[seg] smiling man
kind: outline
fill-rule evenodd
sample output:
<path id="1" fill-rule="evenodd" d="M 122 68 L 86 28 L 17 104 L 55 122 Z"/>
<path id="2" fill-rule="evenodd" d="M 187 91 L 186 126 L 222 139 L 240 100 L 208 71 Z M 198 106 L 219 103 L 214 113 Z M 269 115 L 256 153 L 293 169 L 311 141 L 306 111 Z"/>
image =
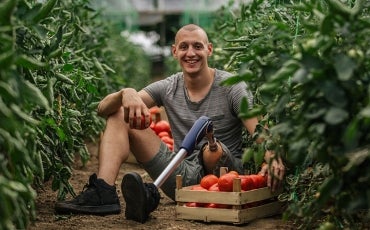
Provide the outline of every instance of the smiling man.
<path id="1" fill-rule="evenodd" d="M 208 57 L 212 55 L 213 45 L 209 42 L 206 32 L 199 26 L 191 24 L 183 27 L 177 32 L 172 50 L 173 57 L 178 60 L 182 70 L 162 80 L 153 83 L 138 92 L 131 88 L 126 88 L 105 97 L 98 106 L 98 114 L 106 118 L 106 126 L 99 148 L 99 167 L 98 174 L 90 175 L 88 188 L 73 200 L 57 202 L 55 209 L 58 213 L 83 213 L 101 215 L 120 213 L 120 202 L 116 191 L 115 184 L 121 164 L 127 160 L 131 150 L 136 159 L 154 180 L 160 175 L 175 155 L 178 150 L 183 139 L 194 123 L 200 116 L 207 116 L 212 120 L 215 131 L 215 138 L 221 143 L 222 153 L 215 164 L 209 164 L 202 153 L 201 146 L 207 141 L 202 141 L 193 153 L 185 158 L 164 183 L 160 189 L 169 197 L 175 201 L 176 175 L 183 175 L 183 186 L 198 184 L 203 176 L 212 173 L 217 175 L 220 167 L 225 166 L 232 170 L 243 173 L 242 154 L 242 131 L 244 126 L 252 135 L 258 123 L 257 118 L 241 120 L 238 116 L 242 99 L 247 98 L 251 109 L 253 105 L 253 97 L 244 81 L 231 86 L 222 86 L 220 83 L 232 75 L 227 72 L 213 68 L 208 66 Z M 158 203 L 148 192 L 149 187 L 144 189 L 142 179 L 137 173 L 129 173 L 124 176 L 121 186 L 126 205 L 125 218 L 141 222 L 145 222 Z M 170 150 L 149 127 L 150 117 L 149 108 L 155 106 L 163 106 L 167 114 L 174 140 L 174 151 Z M 272 152 L 266 152 L 265 161 L 272 161 L 270 170 L 262 169 L 261 173 L 268 175 L 268 185 L 275 189 L 280 183 L 284 174 L 284 166 L 280 159 L 271 158 Z M 141 129 L 141 116 L 145 117 L 145 129 Z"/>

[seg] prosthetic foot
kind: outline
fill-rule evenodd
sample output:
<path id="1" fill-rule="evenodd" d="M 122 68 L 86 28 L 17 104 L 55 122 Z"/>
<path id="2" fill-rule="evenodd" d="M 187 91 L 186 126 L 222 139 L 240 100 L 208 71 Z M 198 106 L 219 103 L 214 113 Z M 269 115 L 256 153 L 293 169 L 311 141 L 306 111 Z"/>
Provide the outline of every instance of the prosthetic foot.
<path id="1" fill-rule="evenodd" d="M 124 176 L 122 182 L 121 187 L 125 202 L 126 202 L 125 217 L 129 220 L 133 220 L 142 223 L 146 222 L 149 217 L 149 214 L 156 209 L 159 203 L 160 197 L 159 191 L 155 185 L 151 183 L 144 183 L 140 175 L 134 172 L 130 172 Z"/>

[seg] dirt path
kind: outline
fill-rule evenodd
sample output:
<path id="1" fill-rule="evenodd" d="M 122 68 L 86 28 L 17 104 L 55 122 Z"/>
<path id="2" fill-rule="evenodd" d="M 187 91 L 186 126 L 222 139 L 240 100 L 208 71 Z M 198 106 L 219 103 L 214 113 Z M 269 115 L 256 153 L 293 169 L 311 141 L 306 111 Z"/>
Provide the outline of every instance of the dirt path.
<path id="1" fill-rule="evenodd" d="M 279 216 L 256 220 L 250 223 L 242 225 L 236 225 L 224 223 L 208 223 L 195 221 L 177 220 L 175 216 L 175 203 L 162 194 L 162 198 L 158 207 L 155 211 L 151 213 L 151 218 L 146 223 L 142 224 L 125 219 L 124 212 L 125 204 L 120 190 L 118 191 L 120 196 L 122 212 L 118 215 L 102 216 L 79 215 L 65 216 L 60 216 L 54 215 L 54 204 L 56 200 L 57 193 L 52 191 L 50 184 L 46 184 L 44 190 L 38 192 L 38 197 L 36 202 L 37 210 L 37 220 L 28 228 L 31 230 L 52 229 L 56 230 L 61 229 L 76 229 L 80 230 L 87 229 L 94 229 L 98 230 L 105 229 L 149 229 L 153 230 L 176 229 L 203 229 L 207 230 L 230 229 L 292 229 L 291 225 L 282 221 Z M 71 181 L 76 193 L 82 191 L 83 187 L 87 182 L 89 177 L 92 173 L 97 172 L 98 165 L 97 156 L 97 149 L 96 145 L 87 145 L 92 156 L 91 159 L 84 168 L 77 168 L 73 171 L 73 175 Z M 134 163 L 127 163 L 122 165 L 117 182 L 117 188 L 119 188 L 121 178 L 126 172 L 135 171 L 142 175 L 145 181 L 150 181 L 150 179 L 143 169 Z"/>

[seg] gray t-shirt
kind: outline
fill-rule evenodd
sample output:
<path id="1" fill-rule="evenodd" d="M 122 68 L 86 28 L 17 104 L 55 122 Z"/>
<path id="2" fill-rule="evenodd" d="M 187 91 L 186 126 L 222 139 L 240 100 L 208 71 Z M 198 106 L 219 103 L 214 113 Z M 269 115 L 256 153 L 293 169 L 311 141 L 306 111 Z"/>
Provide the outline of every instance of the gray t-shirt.
<path id="1" fill-rule="evenodd" d="M 208 93 L 205 98 L 198 102 L 191 102 L 187 94 L 187 91 L 184 85 L 183 75 L 182 71 L 166 78 L 153 83 L 144 88 L 154 100 L 158 106 L 164 106 L 166 112 L 169 120 L 173 137 L 175 142 L 174 147 L 177 152 L 185 136 L 191 128 L 195 121 L 202 116 L 207 116 L 212 120 L 214 128 L 215 137 L 227 146 L 232 154 L 237 158 L 241 158 L 242 152 L 242 137 L 243 123 L 238 117 L 240 106 L 242 99 L 247 97 L 250 109 L 253 103 L 253 96 L 244 81 L 230 86 L 222 86 L 219 84 L 233 74 L 216 69 L 214 81 L 211 89 Z M 199 149 L 206 140 L 205 138 L 196 149 Z"/>

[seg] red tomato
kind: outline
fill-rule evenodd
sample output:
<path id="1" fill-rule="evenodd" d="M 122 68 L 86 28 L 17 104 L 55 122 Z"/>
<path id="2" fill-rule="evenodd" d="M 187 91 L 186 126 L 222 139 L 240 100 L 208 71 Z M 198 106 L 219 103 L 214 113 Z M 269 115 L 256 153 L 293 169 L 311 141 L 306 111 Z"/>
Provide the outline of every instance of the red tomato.
<path id="1" fill-rule="evenodd" d="M 218 177 L 212 174 L 209 174 L 205 176 L 201 179 L 200 184 L 202 187 L 208 190 L 209 188 L 215 184 L 217 184 L 218 180 Z"/>
<path id="2" fill-rule="evenodd" d="M 206 208 L 217 208 L 217 204 L 213 203 L 209 203 L 204 206 Z"/>
<path id="3" fill-rule="evenodd" d="M 161 139 L 162 141 L 168 144 L 169 144 L 173 145 L 174 143 L 174 141 L 171 137 L 167 136 L 163 136 Z"/>
<path id="4" fill-rule="evenodd" d="M 158 132 L 158 137 L 162 138 L 162 137 L 166 136 L 170 136 L 168 132 L 164 131 L 159 133 Z"/>
<path id="5" fill-rule="evenodd" d="M 255 189 L 265 187 L 267 186 L 267 182 L 266 177 L 265 177 L 261 175 L 257 175 L 253 174 L 255 175 L 249 175 L 250 177 L 253 181 Z"/>
<path id="6" fill-rule="evenodd" d="M 209 186 L 208 192 L 209 191 L 219 192 L 220 191 L 218 185 L 218 183 L 213 184 L 210 188 Z"/>
<path id="7" fill-rule="evenodd" d="M 232 192 L 233 190 L 233 180 L 239 177 L 236 174 L 232 173 L 227 173 L 219 177 L 218 184 L 219 190 L 221 191 Z"/>
<path id="8" fill-rule="evenodd" d="M 229 171 L 228 173 L 237 175 L 238 177 L 239 175 L 240 174 L 236 171 Z"/>
<path id="9" fill-rule="evenodd" d="M 188 207 L 202 207 L 205 205 L 203 203 L 191 202 L 187 202 L 185 205 Z"/>
<path id="10" fill-rule="evenodd" d="M 156 133 L 156 134 L 160 134 L 159 133 L 164 131 L 169 132 L 170 132 L 170 126 L 168 122 L 164 120 L 160 120 L 162 121 L 158 121 L 155 125 L 154 130 Z"/>
<path id="11" fill-rule="evenodd" d="M 231 208 L 231 205 L 223 204 L 209 203 L 207 204 L 203 207 L 210 208 L 220 208 L 227 209 Z"/>
<path id="12" fill-rule="evenodd" d="M 160 112 L 158 107 L 155 106 L 155 107 L 150 108 L 149 110 L 151 114 L 155 114 Z"/>
<path id="13" fill-rule="evenodd" d="M 173 145 L 168 143 L 166 143 L 167 147 L 172 151 L 174 150 Z"/>
<path id="14" fill-rule="evenodd" d="M 239 178 L 241 178 L 241 188 L 242 190 L 247 191 L 251 190 L 255 188 L 254 183 L 252 179 L 249 175 L 239 175 Z"/>
<path id="15" fill-rule="evenodd" d="M 137 124 L 137 120 L 136 116 L 134 117 L 133 122 L 133 128 L 138 129 L 144 129 L 148 128 L 151 125 L 152 121 L 150 116 L 149 119 L 149 125 L 148 127 L 145 123 L 145 117 L 143 114 L 141 117 L 140 124 Z"/>

